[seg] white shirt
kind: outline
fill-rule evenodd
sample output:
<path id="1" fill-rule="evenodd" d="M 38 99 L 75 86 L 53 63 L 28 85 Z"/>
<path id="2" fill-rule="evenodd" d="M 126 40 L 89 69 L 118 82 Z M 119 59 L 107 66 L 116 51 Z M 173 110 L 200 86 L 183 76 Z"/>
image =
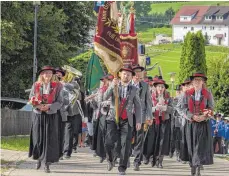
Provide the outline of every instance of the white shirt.
<path id="1" fill-rule="evenodd" d="M 202 90 L 200 89 L 201 90 L 195 91 L 195 101 L 200 101 L 201 93 Z"/>
<path id="2" fill-rule="evenodd" d="M 135 83 L 132 79 L 132 85 L 133 85 L 138 88 L 140 88 L 139 82 Z"/>
<path id="3" fill-rule="evenodd" d="M 50 90 L 50 83 L 48 83 L 47 86 L 44 84 L 43 85 L 43 94 L 49 94 Z"/>
<path id="4" fill-rule="evenodd" d="M 121 87 L 121 98 L 126 98 L 127 94 L 128 85 L 123 86 L 125 85 L 121 85 L 122 89 Z"/>

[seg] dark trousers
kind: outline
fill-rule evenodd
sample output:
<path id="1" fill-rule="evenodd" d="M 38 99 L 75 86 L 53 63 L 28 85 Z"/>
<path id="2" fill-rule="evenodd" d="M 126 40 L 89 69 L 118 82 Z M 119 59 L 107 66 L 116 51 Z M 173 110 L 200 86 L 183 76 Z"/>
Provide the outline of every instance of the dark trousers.
<path id="1" fill-rule="evenodd" d="M 139 164 L 137 165 L 141 165 L 141 161 L 143 160 L 143 156 L 144 140 L 144 125 L 143 123 L 140 130 L 136 132 L 136 137 L 134 149 L 134 157 L 135 155 L 134 163 Z"/>
<path id="2" fill-rule="evenodd" d="M 127 167 L 128 160 L 130 156 L 129 153 L 131 145 L 132 132 L 132 128 L 129 124 L 128 120 L 124 120 L 120 119 L 119 122 L 119 129 L 117 129 L 117 124 L 113 121 L 106 121 L 107 125 L 107 127 L 105 139 L 105 147 L 107 154 L 107 160 L 111 162 L 113 162 L 115 158 L 114 157 L 114 151 L 115 141 L 116 143 L 119 139 L 121 145 L 117 145 L 117 147 L 121 146 L 120 153 L 119 171 L 125 171 Z M 118 150 L 120 149 L 115 149 Z"/>
<path id="3" fill-rule="evenodd" d="M 180 153 L 180 149 L 181 137 L 181 131 L 180 127 L 175 127 L 175 148 L 177 153 Z"/>
<path id="4" fill-rule="evenodd" d="M 222 147 L 222 137 L 214 137 L 213 142 L 214 149 L 214 153 L 221 154 L 222 154 L 222 149 L 221 151 Z M 217 153 L 215 150 L 216 150 L 216 146 L 218 142 L 218 144 L 219 149 Z"/>
<path id="5" fill-rule="evenodd" d="M 58 125 L 59 137 L 58 135 L 59 143 L 59 156 L 62 157 L 63 155 L 64 140 L 65 125 L 65 122 L 62 121 L 62 119 L 60 111 L 58 111 Z"/>
<path id="6" fill-rule="evenodd" d="M 64 154 L 70 156 L 71 156 L 73 147 L 73 135 L 77 136 L 76 145 L 77 146 L 78 141 L 78 137 L 79 131 L 82 127 L 82 120 L 80 115 L 78 114 L 79 115 L 69 116 L 68 117 L 68 121 L 66 122 L 65 129 L 65 137 L 64 141 L 65 139 L 64 146 Z"/>
<path id="7" fill-rule="evenodd" d="M 60 137 L 59 135 L 59 140 L 60 144 L 59 142 L 60 153 L 60 157 L 64 156 L 63 155 L 64 141 L 65 127 L 65 122 L 62 122 L 58 125 L 60 125 L 59 128 L 60 135 L 59 133 Z"/>
<path id="8" fill-rule="evenodd" d="M 97 142 L 96 153 L 99 157 L 104 158 L 106 157 L 105 146 L 104 147 L 105 143 L 105 139 L 106 125 L 106 119 L 105 121 L 106 116 L 100 116 L 99 120 L 98 118 L 98 123 L 99 123 L 98 127 Z"/>
<path id="9" fill-rule="evenodd" d="M 175 131 L 176 129 L 174 125 L 172 125 L 171 128 L 171 135 L 170 140 L 171 138 L 170 143 L 170 153 L 173 154 L 175 150 L 175 138 L 176 132 Z"/>
<path id="10" fill-rule="evenodd" d="M 75 129 L 74 127 L 75 130 L 73 132 L 73 149 L 75 149 L 76 151 L 78 143 L 82 141 L 78 141 L 78 137 L 80 133 L 81 135 L 82 131 L 82 118 L 80 114 L 78 114 L 77 117 L 78 118 L 77 121 L 74 121 L 74 125 Z"/>

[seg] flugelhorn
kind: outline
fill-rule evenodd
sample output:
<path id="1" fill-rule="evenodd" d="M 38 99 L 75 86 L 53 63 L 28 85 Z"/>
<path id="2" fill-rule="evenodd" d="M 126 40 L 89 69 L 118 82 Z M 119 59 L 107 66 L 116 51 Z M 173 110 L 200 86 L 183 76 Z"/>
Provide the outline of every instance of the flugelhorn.
<path id="1" fill-rule="evenodd" d="M 82 77 L 82 73 L 78 70 L 70 66 L 66 65 L 65 64 L 62 68 L 66 71 L 65 75 L 63 79 L 63 81 L 67 83 L 72 82 L 74 78 L 81 77 Z"/>

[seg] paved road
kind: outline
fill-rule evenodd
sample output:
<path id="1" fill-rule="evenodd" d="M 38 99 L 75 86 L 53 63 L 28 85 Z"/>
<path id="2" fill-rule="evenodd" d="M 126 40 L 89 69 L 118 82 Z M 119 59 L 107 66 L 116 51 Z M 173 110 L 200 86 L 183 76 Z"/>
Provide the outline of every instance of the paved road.
<path id="1" fill-rule="evenodd" d="M 91 151 L 87 148 L 84 149 L 80 149 L 78 153 L 74 153 L 71 158 L 72 159 L 67 160 L 63 160 L 58 163 L 52 164 L 50 167 L 51 171 L 52 172 L 48 174 L 43 172 L 43 164 L 40 170 L 36 170 L 34 169 L 36 161 L 27 158 L 25 162 L 22 163 L 15 168 L 8 171 L 5 175 L 16 176 L 100 176 L 105 175 L 107 176 L 118 175 L 117 167 L 113 168 L 113 170 L 109 172 L 106 169 L 106 162 L 101 164 L 98 157 L 93 157 Z M 154 168 L 150 167 L 150 165 L 142 165 L 141 170 L 137 172 L 133 171 L 133 167 L 132 163 L 134 158 L 131 158 L 131 167 L 126 171 L 127 175 L 132 176 L 162 176 L 160 175 L 167 176 L 186 176 L 190 175 L 190 167 L 186 164 L 176 163 L 175 158 L 169 159 L 171 158 L 166 157 L 164 161 L 164 169 Z M 214 160 L 215 164 L 210 166 L 204 166 L 205 169 L 202 172 L 202 176 L 229 176 L 229 161 L 222 159 L 217 158 Z"/>

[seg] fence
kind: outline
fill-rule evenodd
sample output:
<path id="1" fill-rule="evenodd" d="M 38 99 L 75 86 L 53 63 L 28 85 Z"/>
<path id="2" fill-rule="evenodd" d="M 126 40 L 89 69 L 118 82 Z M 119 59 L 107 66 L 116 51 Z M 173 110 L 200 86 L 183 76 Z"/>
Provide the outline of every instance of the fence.
<path id="1" fill-rule="evenodd" d="M 3 136 L 22 135 L 26 135 L 30 134 L 30 130 L 32 121 L 32 112 L 15 110 L 5 109 L 1 109 L 1 135 Z"/>

